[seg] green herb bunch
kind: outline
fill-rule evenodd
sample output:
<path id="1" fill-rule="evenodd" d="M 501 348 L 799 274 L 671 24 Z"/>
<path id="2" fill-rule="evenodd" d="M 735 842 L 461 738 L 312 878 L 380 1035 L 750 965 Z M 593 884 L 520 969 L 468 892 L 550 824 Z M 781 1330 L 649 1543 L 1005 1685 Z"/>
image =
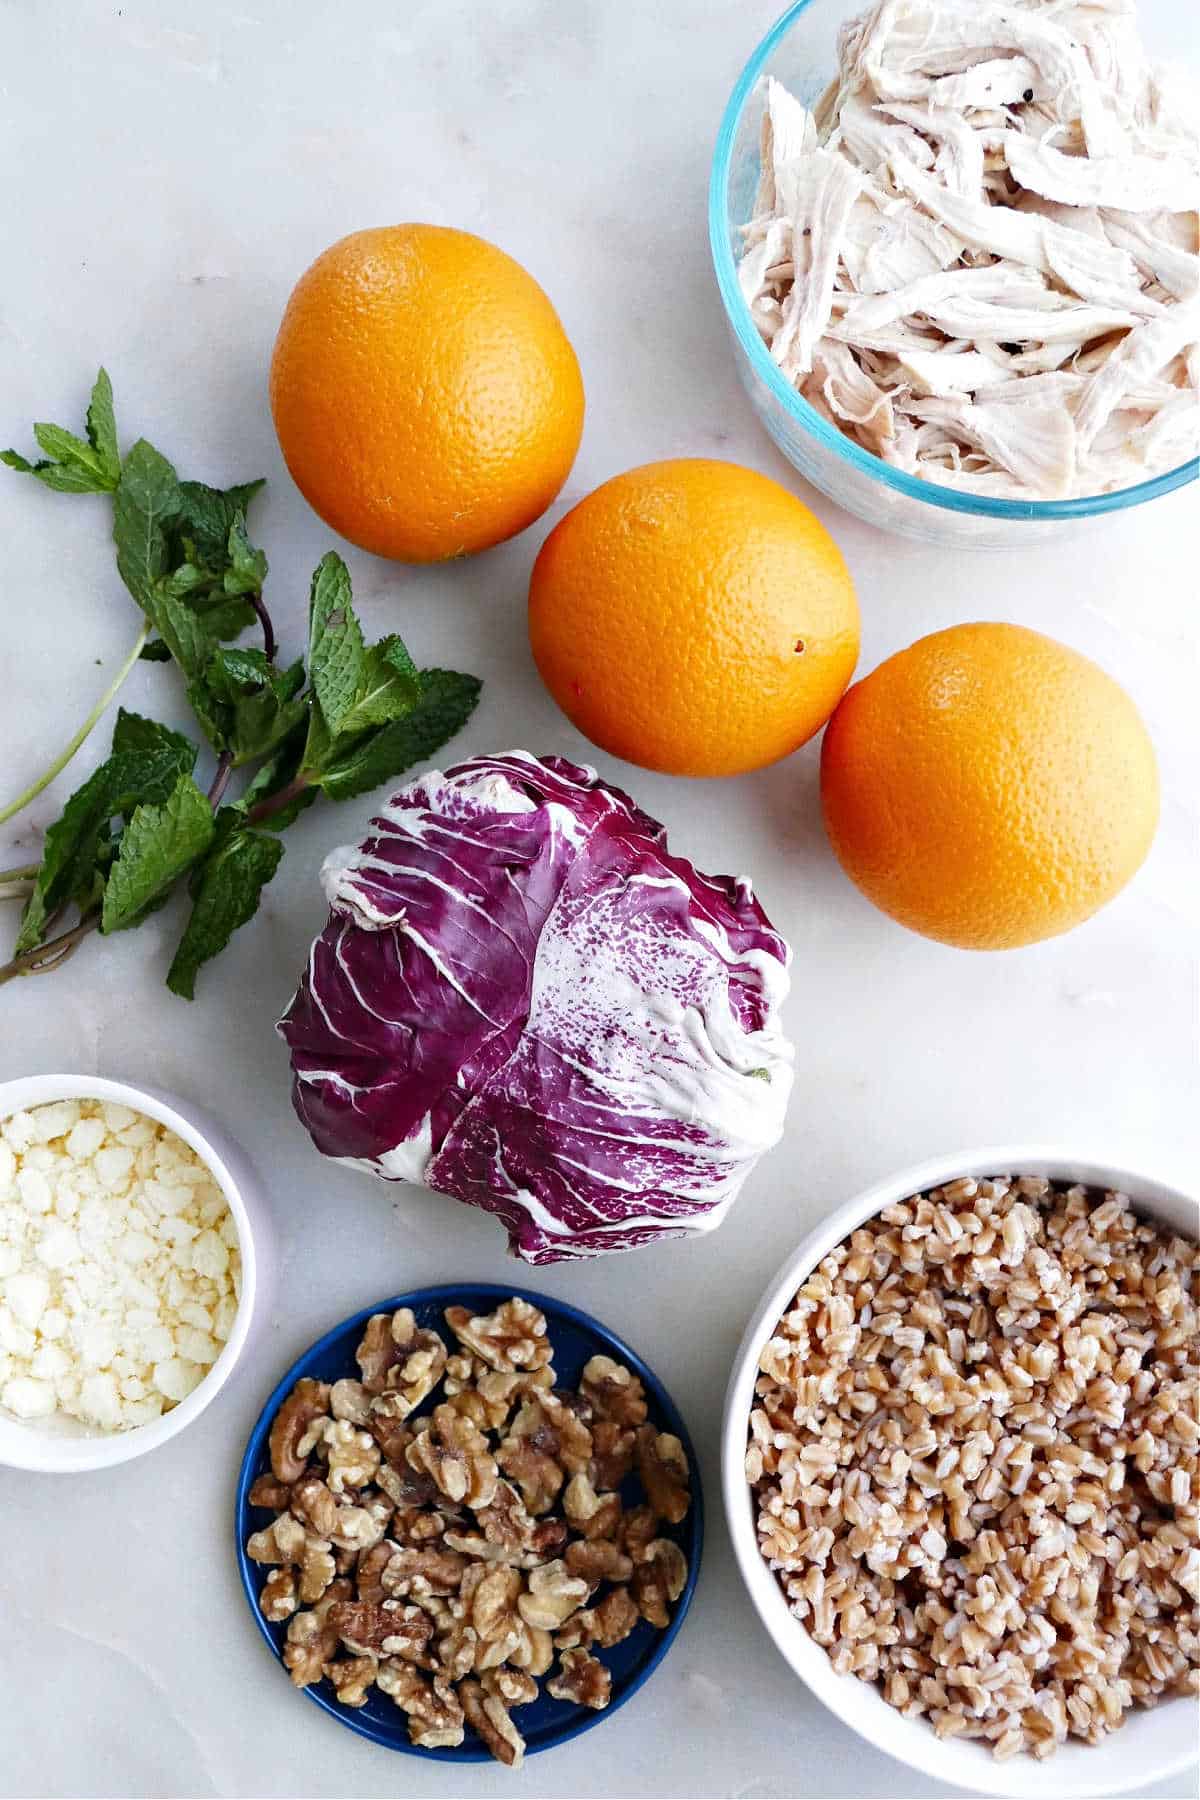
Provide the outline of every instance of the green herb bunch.
<path id="1" fill-rule="evenodd" d="M 320 793 L 339 801 L 368 791 L 430 756 L 462 727 L 476 704 L 481 683 L 471 675 L 415 666 L 402 640 L 393 634 L 367 645 L 353 609 L 350 576 L 339 556 L 327 553 L 312 577 L 307 658 L 279 667 L 275 632 L 262 596 L 268 561 L 247 537 L 246 512 L 262 480 L 220 490 L 186 479 L 145 439 L 119 454 L 110 380 L 101 369 L 92 393 L 84 439 L 58 426 L 38 424 L 33 431 L 46 459 L 33 463 L 9 449 L 0 460 L 61 493 L 110 494 L 117 569 L 143 616 L 137 639 L 115 681 L 61 755 L 17 801 L 0 811 L 0 823 L 27 805 L 70 760 L 138 658 L 176 663 L 198 726 L 216 762 L 206 791 L 195 778 L 202 747 L 193 738 L 121 709 L 108 757 L 73 795 L 46 834 L 41 863 L 0 875 L 0 896 L 25 900 L 14 958 L 0 968 L 0 981 L 57 968 L 92 931 L 107 934 L 137 926 L 186 879 L 192 907 L 166 979 L 173 993 L 192 999 L 197 972 L 253 914 L 284 853 L 279 835 Z M 246 649 L 233 641 L 257 624 L 263 647 Z M 245 781 L 236 799 L 226 798 L 236 771 Z M 78 918 L 68 930 L 57 930 L 71 908 Z"/>

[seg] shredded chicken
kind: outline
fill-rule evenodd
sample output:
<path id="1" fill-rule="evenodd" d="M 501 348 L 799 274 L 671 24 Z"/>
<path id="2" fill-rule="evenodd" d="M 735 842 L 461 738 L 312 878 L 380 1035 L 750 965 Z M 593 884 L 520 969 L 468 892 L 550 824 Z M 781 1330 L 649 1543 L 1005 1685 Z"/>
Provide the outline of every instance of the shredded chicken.
<path id="1" fill-rule="evenodd" d="M 1028 501 L 1110 492 L 1175 467 L 1200 447 L 1200 134 L 1194 102 L 1180 106 L 1166 75 L 1146 62 L 1130 0 L 881 0 L 840 32 L 837 74 L 810 112 L 775 80 L 767 81 L 755 215 L 744 228 L 741 290 L 773 358 L 810 404 L 864 448 L 905 471 L 969 492 Z"/>

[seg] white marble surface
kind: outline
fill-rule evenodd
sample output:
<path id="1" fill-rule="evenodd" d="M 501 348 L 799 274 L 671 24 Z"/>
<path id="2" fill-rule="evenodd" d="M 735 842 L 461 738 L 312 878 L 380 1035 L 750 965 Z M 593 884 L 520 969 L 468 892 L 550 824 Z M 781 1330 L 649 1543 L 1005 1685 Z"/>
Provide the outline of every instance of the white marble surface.
<path id="1" fill-rule="evenodd" d="M 597 1312 L 641 1349 L 678 1396 L 701 1449 L 712 1527 L 698 1599 L 675 1650 L 643 1694 L 586 1740 L 532 1760 L 517 1784 L 492 1767 L 455 1772 L 374 1750 L 295 1697 L 267 1658 L 237 1587 L 230 1537 L 232 1479 L 248 1427 L 281 1370 L 320 1330 L 374 1297 L 418 1283 L 508 1275 L 497 1230 L 482 1215 L 419 1195 L 394 1208 L 381 1186 L 321 1164 L 289 1114 L 285 1053 L 271 1030 L 324 911 L 315 877 L 323 850 L 367 819 L 368 802 L 305 816 L 261 916 L 203 980 L 191 1008 L 160 986 L 178 913 L 80 954 L 62 974 L 0 992 L 0 1077 L 64 1066 L 159 1083 L 217 1112 L 257 1156 L 273 1212 L 275 1289 L 244 1365 L 202 1421 L 150 1460 L 69 1481 L 0 1471 L 0 1790 L 5 1795 L 737 1795 L 912 1795 L 930 1786 L 855 1740 L 796 1685 L 757 1624 L 735 1576 L 718 1511 L 718 1418 L 727 1367 L 744 1322 L 779 1258 L 825 1209 L 877 1176 L 938 1150 L 1006 1137 L 1061 1139 L 1196 1184 L 1194 931 L 1183 898 L 1195 884 L 1195 488 L 1060 547 L 1016 554 L 946 555 L 880 536 L 808 493 L 843 545 L 863 600 L 863 671 L 925 631 L 965 618 L 1008 619 L 1047 629 L 1106 664 L 1143 707 L 1162 759 L 1164 820 L 1148 866 L 1114 906 L 1070 937 L 1009 956 L 962 955 L 903 933 L 861 900 L 836 870 L 817 819 L 815 749 L 736 784 L 674 782 L 598 761 L 671 825 L 674 845 L 705 865 L 749 872 L 797 951 L 790 1019 L 799 1065 L 787 1143 L 759 1171 L 729 1222 L 713 1240 L 537 1274 L 543 1287 Z M 582 453 L 554 515 L 623 466 L 677 452 L 729 456 L 789 480 L 735 384 L 709 264 L 703 213 L 708 159 L 724 97 L 777 0 L 417 0 L 331 7 L 277 0 L 23 0 L 1 6 L 0 441 L 24 444 L 33 417 L 76 423 L 97 363 L 111 369 L 124 439 L 144 431 L 190 474 L 271 478 L 255 531 L 271 555 L 273 607 L 286 648 L 299 645 L 309 571 L 330 540 L 285 476 L 267 414 L 264 372 L 289 286 L 318 250 L 353 227 L 414 217 L 459 224 L 499 240 L 547 285 L 581 354 L 590 403 Z M 101 502 L 63 500 L 0 471 L 0 540 L 4 545 L 0 797 L 20 790 L 85 709 L 134 634 L 133 612 L 113 570 Z M 419 657 L 477 669 L 486 697 L 457 749 L 585 750 L 538 685 L 525 644 L 523 586 L 544 525 L 475 562 L 419 573 L 347 553 L 369 627 L 404 630 Z M 26 859 L 68 788 L 62 780 L 21 822 L 0 828 L 0 867 Z M 159 709 L 171 678 L 144 665 L 125 689 L 130 704 Z M 1146 1796 L 1196 1792 L 1189 1780 L 1143 1789 Z"/>

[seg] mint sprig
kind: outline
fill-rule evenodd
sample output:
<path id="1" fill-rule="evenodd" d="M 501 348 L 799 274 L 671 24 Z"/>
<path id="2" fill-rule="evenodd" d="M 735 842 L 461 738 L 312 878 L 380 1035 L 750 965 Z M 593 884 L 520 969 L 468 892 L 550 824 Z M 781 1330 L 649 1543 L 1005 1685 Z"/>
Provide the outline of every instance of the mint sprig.
<path id="1" fill-rule="evenodd" d="M 482 685 L 470 674 L 417 668 L 401 638 L 392 633 L 369 645 L 354 611 L 350 574 L 332 551 L 318 564 L 310 589 L 307 656 L 280 667 L 273 624 L 263 597 L 268 559 L 248 535 L 247 513 L 261 480 L 221 489 L 179 478 L 173 464 L 143 438 L 120 457 L 109 376 L 102 369 L 91 394 L 84 438 L 52 424 L 33 428 L 46 459 L 34 463 L 10 449 L 0 460 L 58 492 L 109 494 L 118 571 L 143 617 L 143 627 L 117 682 L 47 773 L 0 815 L 0 822 L 22 808 L 70 759 L 136 660 L 173 662 L 215 764 L 207 794 L 194 777 L 202 749 L 192 738 L 126 710 L 119 710 L 109 756 L 73 794 L 48 832 L 36 874 L 16 870 L 25 905 L 12 961 L 0 968 L 0 981 L 61 966 L 86 935 L 132 929 L 186 883 L 192 907 L 166 980 L 173 992 L 192 999 L 198 972 L 254 914 L 284 852 L 279 835 L 322 793 L 334 801 L 360 795 L 430 756 L 464 725 Z M 261 629 L 262 648 L 234 642 L 252 624 Z M 226 799 L 230 781 L 243 770 L 241 796 Z M 76 924 L 53 936 L 70 908 L 79 914 Z"/>
<path id="2" fill-rule="evenodd" d="M 0 461 L 19 472 L 28 473 L 55 491 L 70 493 L 115 492 L 120 478 L 121 464 L 117 443 L 111 383 L 103 367 L 94 385 L 87 413 L 86 441 L 58 425 L 39 423 L 33 426 L 34 438 L 47 457 L 32 464 L 13 449 L 0 452 Z"/>

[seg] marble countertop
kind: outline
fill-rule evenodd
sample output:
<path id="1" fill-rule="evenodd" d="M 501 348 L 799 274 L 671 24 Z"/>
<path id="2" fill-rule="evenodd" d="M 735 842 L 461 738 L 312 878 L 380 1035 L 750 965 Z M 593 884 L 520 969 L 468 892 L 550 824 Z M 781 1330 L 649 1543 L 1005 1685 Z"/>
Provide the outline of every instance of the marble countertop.
<path id="1" fill-rule="evenodd" d="M 799 1064 L 786 1145 L 762 1165 L 719 1235 L 588 1265 L 536 1271 L 543 1288 L 595 1312 L 639 1348 L 676 1395 L 699 1445 L 712 1525 L 697 1601 L 672 1654 L 628 1708 L 585 1739 L 531 1760 L 517 1784 L 493 1766 L 454 1770 L 377 1751 L 300 1701 L 272 1667 L 239 1593 L 230 1538 L 231 1483 L 249 1426 L 281 1371 L 322 1330 L 378 1295 L 437 1280 L 516 1278 L 491 1221 L 451 1202 L 391 1191 L 319 1161 L 289 1112 L 285 1054 L 272 1029 L 323 916 L 317 865 L 368 818 L 368 800 L 303 817 L 259 919 L 237 937 L 188 1007 L 161 986 L 178 915 L 170 909 L 133 934 L 85 947 L 62 973 L 0 992 L 0 1077 L 65 1067 L 158 1084 L 217 1113 L 257 1159 L 273 1217 L 272 1287 L 247 1358 L 202 1420 L 151 1458 L 105 1473 L 60 1480 L 0 1470 L 0 1793 L 6 1796 L 489 1796 L 899 1796 L 935 1788 L 855 1739 L 795 1682 L 750 1611 L 719 1519 L 718 1424 L 727 1368 L 744 1324 L 779 1260 L 822 1213 L 872 1180 L 935 1152 L 1003 1139 L 1053 1140 L 1200 1186 L 1195 1093 L 1195 823 L 1195 488 L 1067 542 L 1029 552 L 943 553 L 883 536 L 806 492 L 845 550 L 864 606 L 863 671 L 924 632 L 967 618 L 1015 620 L 1057 634 L 1115 672 L 1144 711 L 1162 760 L 1163 822 L 1148 865 L 1112 907 L 1071 936 L 1008 956 L 963 955 L 905 933 L 867 905 L 839 874 L 818 823 L 816 749 L 734 784 L 671 781 L 594 759 L 670 825 L 673 845 L 705 866 L 748 872 L 796 953 L 789 1019 Z M 299 646 L 309 573 L 331 539 L 286 478 L 267 414 L 264 373 L 289 287 L 320 248 L 355 227 L 417 217 L 479 230 L 525 262 L 550 291 L 582 358 L 590 403 L 581 455 L 551 519 L 618 469 L 674 453 L 728 456 L 795 483 L 754 420 L 736 380 L 709 263 L 704 217 L 708 161 L 723 100 L 777 0 L 417 0 L 366 7 L 297 6 L 294 0 L 29 1 L 0 7 L 3 285 L 0 289 L 0 441 L 25 445 L 32 418 L 77 422 L 98 363 L 111 370 L 124 441 L 144 432 L 187 471 L 221 481 L 268 476 L 257 524 L 285 649 Z M 134 614 L 115 574 L 99 502 L 63 499 L 2 475 L 0 537 L 5 547 L 0 802 L 23 787 L 86 709 L 134 637 Z M 370 633 L 401 629 L 422 661 L 472 667 L 487 679 L 482 705 L 456 750 L 526 747 L 589 754 L 539 686 L 525 644 L 523 594 L 543 526 L 472 562 L 420 572 L 347 552 Z M 69 788 L 63 779 L 23 819 L 0 828 L 0 867 L 29 859 Z M 145 664 L 125 688 L 127 703 L 160 709 L 170 676 Z M 1191 1779 L 1142 1790 L 1144 1796 L 1195 1793 Z"/>

